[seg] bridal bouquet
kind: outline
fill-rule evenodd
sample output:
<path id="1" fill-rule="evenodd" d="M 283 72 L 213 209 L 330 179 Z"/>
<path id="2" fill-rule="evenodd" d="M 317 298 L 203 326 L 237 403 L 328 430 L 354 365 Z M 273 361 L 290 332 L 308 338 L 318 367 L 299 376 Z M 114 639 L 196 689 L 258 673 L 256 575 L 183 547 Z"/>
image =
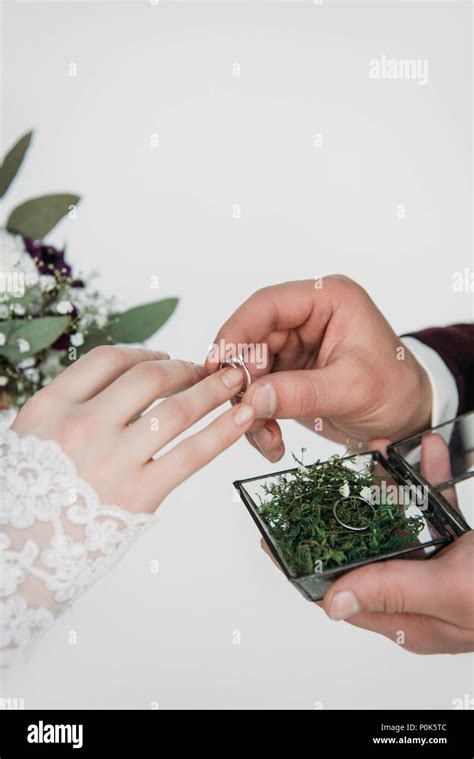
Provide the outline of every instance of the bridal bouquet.
<path id="1" fill-rule="evenodd" d="M 125 343 L 140 343 L 155 333 L 168 320 L 178 301 L 174 298 L 151 302 L 119 313 L 112 298 L 107 298 L 96 289 L 93 276 L 86 278 L 76 275 L 66 257 L 66 249 L 58 249 L 43 240 L 64 216 L 74 217 L 80 197 L 72 194 L 56 194 L 32 198 L 13 209 L 0 229 L 0 409 L 19 408 L 34 393 L 47 384 L 68 365 L 93 347 L 104 344 Z M 28 133 L 19 140 L 6 155 L 0 168 L 0 199 L 6 194 L 22 163 L 31 141 L 32 133 Z"/>

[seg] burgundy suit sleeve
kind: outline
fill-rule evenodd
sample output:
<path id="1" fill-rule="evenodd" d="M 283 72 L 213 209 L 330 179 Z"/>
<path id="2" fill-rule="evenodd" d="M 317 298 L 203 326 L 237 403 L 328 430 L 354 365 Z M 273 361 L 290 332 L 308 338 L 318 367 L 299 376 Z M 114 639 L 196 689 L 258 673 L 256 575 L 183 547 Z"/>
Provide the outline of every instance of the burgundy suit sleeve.
<path id="1" fill-rule="evenodd" d="M 459 397 L 458 414 L 474 410 L 474 324 L 457 324 L 452 326 L 429 328 L 409 335 L 419 340 L 437 352 L 450 370 L 456 381 Z"/>

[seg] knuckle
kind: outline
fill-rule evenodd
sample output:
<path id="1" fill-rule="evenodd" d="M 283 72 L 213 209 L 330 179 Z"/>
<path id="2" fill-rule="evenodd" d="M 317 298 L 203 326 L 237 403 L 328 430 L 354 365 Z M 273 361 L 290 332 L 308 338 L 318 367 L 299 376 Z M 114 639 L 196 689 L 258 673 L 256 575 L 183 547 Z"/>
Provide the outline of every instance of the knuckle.
<path id="1" fill-rule="evenodd" d="M 176 397 L 170 400 L 170 409 L 173 420 L 177 428 L 184 429 L 189 426 L 193 419 L 193 409 L 188 400 L 185 400 L 184 395 L 180 397 Z"/>
<path id="2" fill-rule="evenodd" d="M 184 360 L 178 359 L 169 361 L 170 367 L 176 367 L 183 376 L 191 381 L 191 385 L 201 380 L 208 375 L 199 365 Z"/>
<path id="3" fill-rule="evenodd" d="M 192 385 L 203 378 L 197 366 L 182 360 L 171 360 L 164 362 L 161 360 L 147 360 L 138 364 L 130 370 L 141 382 L 146 383 L 153 387 L 158 394 L 166 392 L 177 385 Z"/>
<path id="4" fill-rule="evenodd" d="M 125 365 L 125 353 L 124 349 L 110 345 L 101 345 L 92 349 L 88 355 L 99 363 L 103 363 L 113 367 L 113 368 L 120 369 Z"/>
<path id="5" fill-rule="evenodd" d="M 295 417 L 304 417 L 310 415 L 317 407 L 318 400 L 318 395 L 315 384 L 310 377 L 302 375 L 300 380 L 293 387 L 290 391 L 293 396 L 290 403 L 292 410 L 293 408 Z"/>
<path id="6" fill-rule="evenodd" d="M 158 393 L 164 384 L 164 374 L 163 367 L 159 361 L 145 361 L 133 367 L 130 371 L 133 381 L 137 380 L 140 384 L 142 383 L 153 386 Z"/>
<path id="7" fill-rule="evenodd" d="M 375 585 L 376 590 L 374 590 L 380 602 L 375 604 L 379 611 L 389 614 L 403 614 L 405 611 L 405 600 L 404 593 L 397 576 L 396 569 L 390 562 L 381 562 L 377 569 L 378 574 Z"/>
<path id="8" fill-rule="evenodd" d="M 278 297 L 279 287 L 278 285 L 269 285 L 258 290 L 251 296 L 250 300 L 258 304 L 267 311 L 270 311 L 273 322 L 276 323 L 278 315 L 276 302 Z"/>
<path id="9" fill-rule="evenodd" d="M 356 286 L 357 284 L 355 281 L 346 275 L 338 273 L 327 276 L 327 279 L 337 282 L 345 286 Z"/>
<path id="10" fill-rule="evenodd" d="M 357 282 L 346 275 L 337 273 L 339 274 L 335 274 L 329 275 L 326 279 L 333 283 L 337 288 L 345 291 L 348 296 L 361 297 L 365 299 L 369 297 L 367 291 Z"/>
<path id="11" fill-rule="evenodd" d="M 207 446 L 205 440 L 199 439 L 199 435 L 195 435 L 188 438 L 183 445 L 181 452 L 187 462 L 192 462 L 194 465 L 203 460 L 207 460 Z"/>
<path id="12" fill-rule="evenodd" d="M 273 291 L 273 287 L 269 285 L 261 288 L 257 289 L 252 297 L 260 299 L 265 299 L 268 295 L 269 293 Z"/>

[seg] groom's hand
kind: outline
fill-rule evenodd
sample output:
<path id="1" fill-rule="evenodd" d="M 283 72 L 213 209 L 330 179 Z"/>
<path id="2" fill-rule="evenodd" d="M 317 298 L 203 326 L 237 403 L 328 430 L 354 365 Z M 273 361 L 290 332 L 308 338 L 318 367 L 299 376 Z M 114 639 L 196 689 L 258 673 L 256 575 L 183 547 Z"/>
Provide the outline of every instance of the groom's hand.
<path id="1" fill-rule="evenodd" d="M 216 349 L 207 357 L 206 366 L 210 372 L 216 371 L 224 352 L 243 352 L 253 380 L 242 400 L 254 406 L 257 418 L 248 437 L 270 461 L 279 460 L 284 451 L 280 427 L 274 420 L 278 418 L 295 418 L 329 438 L 343 443 L 347 438 L 366 441 L 380 437 L 398 439 L 429 427 L 432 401 L 430 382 L 425 372 L 401 341 L 363 288 L 344 276 L 335 275 L 316 280 L 286 283 L 261 289 L 245 301 L 219 330 L 215 340 Z"/>
<path id="2" fill-rule="evenodd" d="M 329 617 L 335 620 L 345 620 L 356 626 L 381 634 L 400 644 L 407 650 L 421 654 L 460 653 L 474 650 L 474 608 L 472 586 L 472 578 L 474 570 L 474 532 L 470 531 L 457 540 L 440 554 L 428 561 L 416 561 L 400 560 L 377 563 L 349 572 L 332 585 L 321 603 Z"/>

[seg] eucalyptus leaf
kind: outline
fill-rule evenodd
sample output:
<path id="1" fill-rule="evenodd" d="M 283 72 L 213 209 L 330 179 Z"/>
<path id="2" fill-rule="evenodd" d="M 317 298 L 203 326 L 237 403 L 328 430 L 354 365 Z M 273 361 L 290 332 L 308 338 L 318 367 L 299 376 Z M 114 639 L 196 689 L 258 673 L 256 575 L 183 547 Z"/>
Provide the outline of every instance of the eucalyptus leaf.
<path id="1" fill-rule="evenodd" d="M 98 346 L 103 345 L 113 345 L 116 341 L 110 337 L 105 330 L 96 328 L 89 331 L 85 337 L 84 343 L 79 347 L 77 349 L 78 356 L 81 356 Z"/>
<path id="2" fill-rule="evenodd" d="M 176 298 L 170 298 L 138 306 L 119 314 L 114 315 L 105 329 L 115 342 L 128 343 L 139 343 L 144 341 L 154 334 L 169 318 L 176 308 L 178 301 Z"/>
<path id="3" fill-rule="evenodd" d="M 80 199 L 78 195 L 68 194 L 55 194 L 33 198 L 17 206 L 10 214 L 7 220 L 6 226 L 8 230 L 18 232 L 35 240 L 43 239 L 69 211 L 71 206 L 76 206 Z"/>
<path id="4" fill-rule="evenodd" d="M 17 173 L 22 163 L 28 148 L 30 144 L 33 133 L 31 131 L 22 136 L 18 141 L 9 151 L 6 155 L 0 168 L 0 198 L 4 196 Z"/>
<path id="5" fill-rule="evenodd" d="M 66 330 L 70 322 L 70 316 L 49 316 L 25 320 L 0 321 L 0 331 L 7 337 L 4 345 L 0 346 L 0 355 L 13 363 L 29 357 L 52 345 Z M 19 339 L 27 341 L 29 349 L 21 352 L 17 343 Z"/>

